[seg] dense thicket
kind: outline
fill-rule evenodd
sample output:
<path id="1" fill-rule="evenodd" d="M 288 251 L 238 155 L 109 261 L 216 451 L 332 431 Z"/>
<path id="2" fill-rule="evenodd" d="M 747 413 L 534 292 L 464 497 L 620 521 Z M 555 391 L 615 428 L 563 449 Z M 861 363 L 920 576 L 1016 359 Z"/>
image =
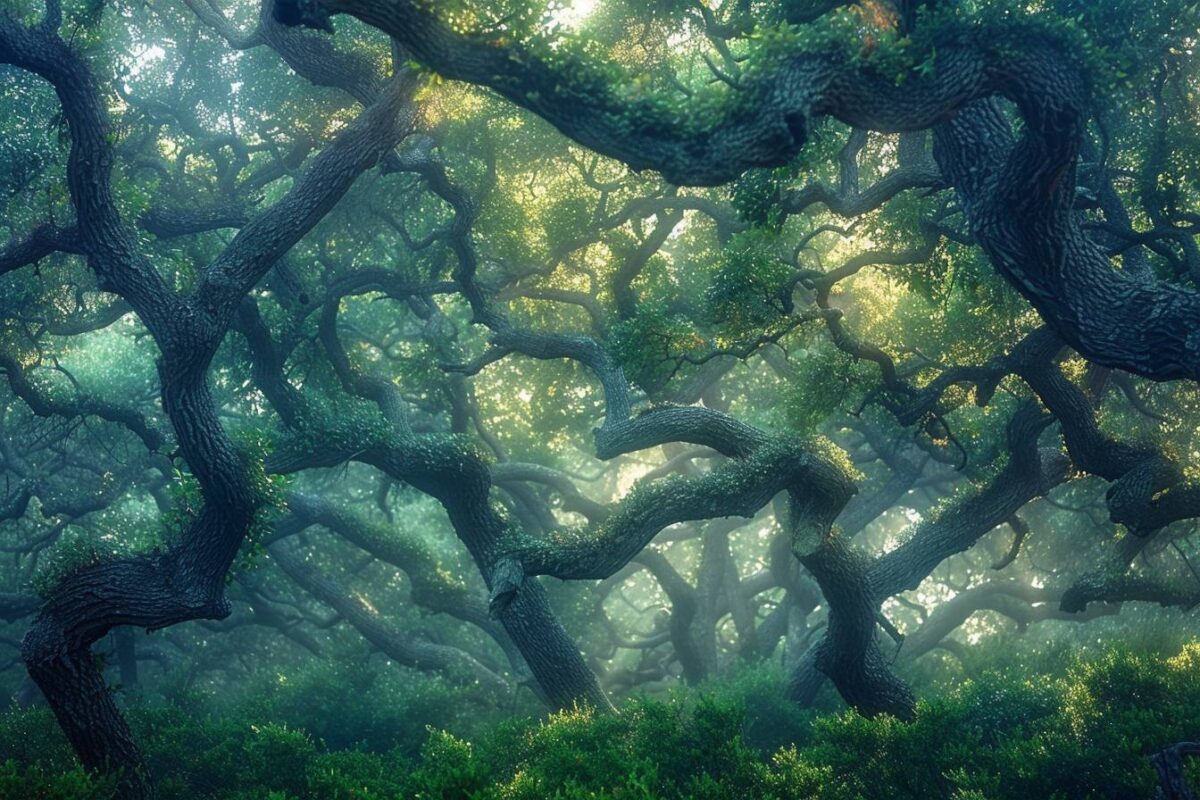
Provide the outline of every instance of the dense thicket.
<path id="1" fill-rule="evenodd" d="M 1195 646 L 1173 657 L 1110 649 L 1155 630 L 1183 646 L 1200 589 L 1193 519 L 1200 515 L 1200 361 L 1199 5 L 1181 0 L 592 2 L 353 0 L 185 0 L 180 4 L 8 0 L 0 12 L 0 200 L 7 243 L 0 251 L 0 658 L 18 706 L 47 706 L 83 771 L 71 773 L 66 753 L 16 755 L 0 782 L 78 794 L 93 777 L 125 799 L 164 796 L 547 796 L 818 796 L 1073 797 L 1187 794 Z M 757 675 L 776 717 L 761 725 L 734 688 Z M 312 707 L 294 720 L 266 699 L 301 680 Z M 7 747 L 49 719 L 43 708 L 3 719 Z M 710 687 L 700 699 L 622 701 L 682 684 Z M 1016 647 L 1026 663 L 997 678 L 980 661 Z M 366 680 L 410 689 L 353 707 Z M 1093 661 L 1049 658 L 1057 642 L 1088 643 Z M 831 710 L 835 696 L 853 712 L 810 725 L 806 709 Z M 368 658 L 352 679 L 316 667 Z M 425 735 L 425 724 L 479 738 L 478 752 L 450 734 Z M 545 725 L 501 721 L 562 710 Z"/>
<path id="2" fill-rule="evenodd" d="M 418 737 L 410 722 L 426 701 L 457 705 L 450 687 L 437 679 L 417 681 L 343 667 L 301 671 L 295 687 L 255 685 L 253 699 L 214 711 L 211 699 L 182 691 L 149 704 L 134 701 L 128 714 L 164 797 L 174 800 L 399 800 L 403 798 L 565 798 L 661 798 L 665 800 L 794 800 L 919 800 L 945 796 L 962 800 L 1089 797 L 1150 798 L 1159 780 L 1147 753 L 1147 740 L 1174 741 L 1191 735 L 1200 704 L 1196 643 L 1175 651 L 1103 650 L 1052 675 L 1015 669 L 1000 649 L 986 653 L 996 670 L 940 691 L 932 685 L 910 724 L 885 715 L 869 719 L 852 712 L 820 716 L 777 701 L 786 677 L 775 665 L 755 667 L 665 699 L 635 699 L 623 705 L 621 715 L 601 715 L 590 709 L 564 710 L 543 719 L 445 720 L 457 733 L 438 728 Z M 15 758 L 0 768 L 0 797 L 78 800 L 108 797 L 114 780 L 90 778 L 77 767 L 48 710 L 15 711 L 0 719 L 0 742 Z M 350 742 L 343 737 L 367 732 L 368 739 Z"/>

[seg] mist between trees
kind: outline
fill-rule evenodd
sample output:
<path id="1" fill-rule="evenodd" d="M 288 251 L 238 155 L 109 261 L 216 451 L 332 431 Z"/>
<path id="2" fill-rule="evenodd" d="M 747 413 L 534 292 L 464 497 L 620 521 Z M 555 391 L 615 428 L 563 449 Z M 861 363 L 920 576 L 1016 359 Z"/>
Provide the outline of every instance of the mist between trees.
<path id="1" fill-rule="evenodd" d="M 1199 601 L 1200 248 L 1199 4 L 1180 0 L 864 0 L 860 2 L 269 0 L 146 2 L 6 0 L 0 21 L 0 525 L 0 682 L 14 706 L 0 721 L 0 795 L 56 797 L 1140 797 L 1190 798 L 1188 757 L 1198 751 L 1195 606 Z"/>

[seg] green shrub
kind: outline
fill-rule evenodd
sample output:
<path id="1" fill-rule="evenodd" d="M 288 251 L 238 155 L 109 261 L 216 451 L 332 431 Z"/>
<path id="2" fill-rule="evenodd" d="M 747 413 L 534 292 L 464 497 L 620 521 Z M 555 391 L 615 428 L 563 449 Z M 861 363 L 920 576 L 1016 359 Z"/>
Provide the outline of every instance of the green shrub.
<path id="1" fill-rule="evenodd" d="M 1111 648 L 1097 657 L 1076 659 L 1053 675 L 1034 675 L 1011 669 L 990 673 L 922 701 L 911 724 L 886 717 L 867 719 L 850 711 L 819 716 L 793 709 L 782 699 L 783 675 L 776 667 L 754 667 L 711 687 L 674 693 L 669 699 L 632 699 L 617 716 L 577 708 L 540 719 L 519 718 L 492 725 L 470 739 L 430 727 L 419 749 L 409 750 L 409 732 L 388 752 L 329 746 L 312 732 L 277 720 L 260 722 L 243 707 L 222 716 L 198 713 L 191 703 L 134 704 L 128 715 L 166 800 L 585 800 L 798 800 L 925 800 L 1002 800 L 1149 797 L 1155 776 L 1146 756 L 1177 741 L 1195 737 L 1200 711 L 1200 644 L 1190 644 L 1172 657 Z M 48 711 L 37 708 L 0 715 L 0 798 L 98 799 L 106 796 L 110 786 L 91 782 L 79 769 Z M 336 730 L 353 731 L 363 701 L 336 694 L 345 685 L 334 679 L 328 692 L 307 682 L 308 718 L 341 717 Z M 279 712 L 290 704 L 268 695 L 252 708 Z M 451 721 L 466 712 L 460 709 L 445 713 Z"/>
<path id="2" fill-rule="evenodd" d="M 78 767 L 60 771 L 38 764 L 21 767 L 12 759 L 0 763 L 0 800 L 101 800 L 112 795 L 112 782 L 108 780 L 93 780 Z"/>
<path id="3" fill-rule="evenodd" d="M 429 724 L 463 735 L 475 735 L 488 725 L 501 721 L 506 714 L 484 693 L 456 686 L 434 676 L 393 669 L 381 669 L 379 663 L 363 659 L 353 662 L 330 662 L 284 675 L 275 673 L 248 688 L 244 694 L 252 699 L 236 706 L 230 711 L 252 719 L 277 722 L 306 730 L 332 750 L 359 746 L 382 753 L 397 748 L 409 755 L 417 755 L 427 737 Z"/>

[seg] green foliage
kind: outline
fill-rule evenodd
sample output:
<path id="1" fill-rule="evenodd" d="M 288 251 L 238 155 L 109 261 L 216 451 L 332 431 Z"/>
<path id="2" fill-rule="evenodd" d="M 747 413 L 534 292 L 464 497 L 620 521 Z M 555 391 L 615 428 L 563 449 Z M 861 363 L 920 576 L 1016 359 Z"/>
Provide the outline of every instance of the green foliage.
<path id="1" fill-rule="evenodd" d="M 781 205 L 785 193 L 799 182 L 815 178 L 814 173 L 820 174 L 841 147 L 844 134 L 844 126 L 824 118 L 815 125 L 795 159 L 788 165 L 771 169 L 761 168 L 748 170 L 730 184 L 727 191 L 732 205 L 739 217 L 754 226 L 780 232 L 786 220 Z"/>
<path id="2" fill-rule="evenodd" d="M 286 501 L 288 490 L 295 479 L 291 475 L 268 475 L 265 470 L 265 459 L 273 447 L 273 438 L 260 430 L 246 429 L 238 432 L 234 438 L 249 477 L 249 488 L 257 497 L 259 504 L 248 530 L 241 551 L 240 569 L 250 569 L 257 565 L 259 557 L 265 553 L 265 542 L 274 529 L 274 524 L 286 511 Z"/>
<path id="3" fill-rule="evenodd" d="M 164 540 L 170 543 L 178 542 L 191 524 L 198 518 L 203 506 L 203 496 L 198 480 L 189 473 L 175 467 L 173 476 L 174 480 L 167 486 L 167 495 L 170 501 L 169 509 L 163 514 L 161 519 L 164 531 Z"/>
<path id="4" fill-rule="evenodd" d="M 708 340 L 700 333 L 694 320 L 684 315 L 672 312 L 664 303 L 642 302 L 635 316 L 614 326 L 610 347 L 629 379 L 652 395 L 664 388 L 679 370 L 684 358 L 690 355 L 697 355 L 705 349 Z"/>
<path id="5" fill-rule="evenodd" d="M 793 430 L 806 434 L 813 431 L 837 410 L 852 411 L 860 399 L 863 389 L 874 365 L 857 360 L 831 345 L 823 343 L 793 355 L 790 360 L 795 372 L 782 392 L 782 402 L 779 409 L 780 422 Z"/>
<path id="6" fill-rule="evenodd" d="M 35 766 L 37 762 L 58 765 L 69 765 L 74 759 L 74 754 L 52 714 L 44 707 L 20 709 L 15 707 L 5 711 L 0 724 L 0 753 L 6 759 L 10 759 L 22 767 Z"/>
<path id="7" fill-rule="evenodd" d="M 771 169 L 752 169 L 747 171 L 730 185 L 730 201 L 740 217 L 753 225 L 777 231 L 782 225 L 785 218 L 781 205 L 784 190 L 795 180 L 794 170 L 786 167 Z"/>
<path id="8" fill-rule="evenodd" d="M 237 713 L 252 718 L 274 721 L 307 731 L 329 748 L 350 748 L 360 746 L 379 753 L 394 749 L 406 755 L 416 755 L 427 736 L 427 725 L 433 720 L 441 727 L 461 734 L 474 733 L 484 722 L 499 719 L 499 712 L 490 706 L 489 698 L 431 676 L 380 669 L 377 663 L 348 657 L 302 669 L 276 672 L 254 681 Z"/>
<path id="9" fill-rule="evenodd" d="M 837 158 L 848 129 L 831 119 L 815 123 L 790 165 L 749 171 L 725 190 L 683 189 L 696 204 L 632 281 L 636 302 L 614 310 L 613 278 L 643 245 L 654 211 L 622 212 L 675 189 L 584 150 L 503 97 L 603 114 L 618 133 L 679 135 L 687 147 L 706 144 L 709 125 L 755 110 L 783 67 L 813 54 L 869 75 L 881 94 L 923 91 L 958 43 L 987 49 L 1000 76 L 1036 43 L 1089 76 L 1107 166 L 1139 232 L 1193 212 L 1200 173 L 1194 54 L 1200 4 L 1175 0 L 976 0 L 928 5 L 910 36 L 901 35 L 886 0 L 851 3 L 802 26 L 781 20 L 793 4 L 613 0 L 566 24 L 570 1 L 423 2 L 450 26 L 544 64 L 562 80 L 504 79 L 494 94 L 429 76 L 417 97 L 419 133 L 478 207 L 471 230 L 481 284 L 518 328 L 595 335 L 654 403 L 701 372 L 709 354 L 773 336 L 791 304 L 812 312 L 804 285 L 790 296 L 793 261 L 826 270 L 868 251 L 910 251 L 930 221 L 962 234 L 970 229 L 950 191 L 904 193 L 850 223 L 820 204 L 788 218 L 782 200 L 811 181 L 839 187 Z M 620 717 L 571 710 L 543 721 L 496 722 L 534 707 L 527 690 L 500 709 L 494 697 L 411 672 L 335 662 L 300 670 L 274 631 L 246 625 L 240 604 L 228 637 L 194 625 L 174 629 L 190 673 L 143 679 L 143 690 L 172 696 L 164 706 L 120 693 L 166 798 L 411 798 L 955 797 L 961 800 L 1146 795 L 1146 753 L 1196 732 L 1195 650 L 1169 661 L 1146 652 L 1110 651 L 1064 668 L 1062 643 L 997 674 L 980 674 L 1002 658 L 986 639 L 939 673 L 976 676 L 967 686 L 929 691 L 914 724 L 842 714 L 817 720 L 785 701 L 778 667 L 746 669 L 700 691 L 630 702 Z M 334 453 L 337 470 L 305 470 L 303 489 L 378 512 L 374 543 L 419 566 L 406 576 L 315 530 L 311 557 L 378 604 L 389 623 L 503 666 L 502 654 L 480 632 L 411 606 L 483 593 L 475 568 L 437 503 L 411 486 L 376 492 L 376 476 L 353 459 L 376 444 L 400 447 L 412 472 L 483 478 L 482 456 L 468 435 L 401 438 L 373 403 L 351 397 L 332 370 L 315 329 L 327 289 L 363 268 L 386 268 L 408 286 L 447 279 L 456 269 L 451 208 L 415 175 L 388 175 L 372 169 L 252 292 L 303 407 L 288 438 L 263 434 L 278 418 L 260 390 L 242 336 L 229 335 L 209 367 L 209 382 L 259 503 L 238 567 L 253 567 L 288 486 L 262 469 L 268 451 Z M 200 208 L 235 196 L 255 215 L 277 202 L 358 110 L 337 89 L 298 78 L 269 46 L 237 50 L 178 4 L 155 4 L 143 14 L 99 14 L 103 1 L 68 1 L 63 31 L 93 67 L 111 118 L 115 203 L 132 226 L 150 206 Z M 508 457 L 595 477 L 590 434 L 604 407 L 595 378 L 577 362 L 509 357 L 465 381 L 442 367 L 483 349 L 487 334 L 461 296 L 379 289 L 337 300 L 340 329 L 353 367 L 395 382 L 411 405 L 417 431 L 483 429 Z M 852 334 L 893 354 L 904 378 L 919 386 L 950 364 L 985 364 L 1041 321 L 977 247 L 946 241 L 923 263 L 875 265 L 840 283 L 830 296 Z M 132 313 L 94 333 L 58 335 L 109 307 L 84 259 L 56 253 L 0 283 L 1 338 L 52 398 L 84 394 L 136 409 L 161 424 L 155 344 Z M 777 348 L 730 368 L 699 400 L 795 439 L 821 433 L 854 441 L 840 423 L 879 387 L 877 364 L 846 355 L 817 324 L 781 336 Z M 45 595 L 72 571 L 177 542 L 204 504 L 198 483 L 181 462 L 164 490 L 143 469 L 110 508 L 73 521 L 41 519 L 37 499 L 3 542 L 12 553 L 39 542 L 9 567 Z M 63 176 L 71 137 L 51 87 L 19 70 L 0 70 L 0 242 L 74 217 Z M 0 720 L 0 797 L 93 797 L 107 789 L 89 784 L 46 711 L 12 711 Z M 133 446 L 118 424 L 41 419 L 14 401 L 2 420 L 18 454 L 51 443 L 29 468 L 36 475 L 80 452 L 128 465 Z M 945 394 L 946 422 L 972 457 L 959 498 L 1004 467 L 1002 420 L 1029 388 L 1014 378 L 981 410 L 965 386 Z M 1176 418 L 1156 426 L 1110 390 L 1099 422 L 1126 441 L 1150 428 L 1174 434 L 1162 447 L 1194 462 L 1196 394 L 1189 386 L 1156 386 L 1149 397 Z M 1078 516 L 1041 511 L 1020 558 L 1073 575 L 1097 539 Z M 184 292 L 234 234 L 224 230 L 161 240 L 139 230 L 140 246 L 167 284 Z M 554 609 L 589 656 L 632 664 L 644 652 L 617 648 L 585 585 L 553 584 Z M 629 492 L 629 478 L 656 465 L 658 450 L 621 459 L 583 490 L 602 502 L 625 494 L 628 508 L 649 510 L 688 487 L 677 479 Z M 270 570 L 245 578 L 293 624 L 322 623 L 324 611 Z M 343 16 L 332 47 L 387 72 L 392 58 L 387 37 Z M 864 189 L 900 164 L 895 136 L 873 133 L 858 158 Z M 659 619 L 660 588 L 644 573 L 633 576 L 620 629 Z M 769 524 L 750 523 L 733 538 L 740 577 L 766 567 Z M 862 538 L 890 548 L 903 511 L 933 519 L 946 508 L 912 493 Z M 337 653 L 358 635 L 346 625 L 320 625 L 316 644 Z M 736 34 L 719 51 L 701 29 L 700 6 Z M 222 4 L 235 30 L 254 31 L 258 5 Z M 890 440 L 946 441 L 944 428 L 905 431 L 884 420 Z M 701 558 L 695 541 L 669 544 L 690 581 Z M 767 449 L 729 481 L 760 481 L 771 464 Z M 957 558 L 931 581 L 944 597 L 966 563 Z M 722 665 L 733 652 L 731 624 L 722 619 L 716 651 Z M 14 0 L 22 21 L 35 24 L 43 12 L 41 0 Z M 1054 497 L 1084 509 L 1096 498 L 1069 485 Z M 1181 265 L 1151 250 L 1151 266 L 1170 282 Z M 464 385 L 479 401 L 478 421 L 460 407 Z M 91 478 L 66 471 L 63 486 L 91 491 Z M 1086 153 L 1081 178 L 1090 188 L 1098 159 Z M 901 669 L 934 673 L 935 654 Z M 51 544 L 35 535 L 61 523 L 63 535 Z M 923 487 L 949 502 L 957 495 L 937 484 Z M 560 514 L 557 493 L 533 487 Z M 873 482 L 883 467 L 864 461 Z"/>
<path id="10" fill-rule="evenodd" d="M 798 777 L 794 768 L 786 771 L 764 761 L 741 741 L 743 711 L 735 704 L 708 695 L 693 700 L 668 703 L 645 700 L 632 701 L 620 716 L 598 715 L 590 710 L 562 711 L 539 723 L 510 723 L 496 729 L 476 745 L 443 735 L 434 735 L 422 755 L 422 764 L 414 775 L 413 796 L 423 798 L 470 797 L 515 799 L 616 797 L 627 798 L 769 798 L 790 796 L 791 790 L 816 788 L 815 782 L 805 787 L 787 784 L 783 776 Z"/>
<path id="11" fill-rule="evenodd" d="M 104 800 L 111 797 L 115 778 L 98 779 L 90 778 L 79 766 L 59 773 L 40 765 L 22 768 L 12 759 L 0 763 L 0 798 L 27 800 Z"/>
<path id="12" fill-rule="evenodd" d="M 506 721 L 471 739 L 433 728 L 418 750 L 414 738 L 398 749 L 329 749 L 353 745 L 335 734 L 325 739 L 283 722 L 255 723 L 250 716 L 282 710 L 280 692 L 267 692 L 265 703 L 219 718 L 194 714 L 182 706 L 134 707 L 131 719 L 167 800 L 288 798 L 292 800 L 433 798 L 520 799 L 644 798 L 658 800 L 813 798 L 823 800 L 1126 798 L 1150 796 L 1155 778 L 1146 755 L 1194 735 L 1194 722 L 1200 715 L 1200 643 L 1192 643 L 1172 657 L 1112 648 L 1089 660 L 1077 659 L 1055 676 L 1014 670 L 989 673 L 921 703 L 913 723 L 846 712 L 812 719 L 783 700 L 784 675 L 775 666 L 746 670 L 730 681 L 674 695 L 670 700 L 634 699 L 617 715 L 602 715 L 586 709 L 563 711 L 544 720 Z M 76 768 L 47 710 L 12 711 L 0 718 L 0 749 L 11 759 L 0 767 L 0 798 L 44 797 L 71 800 L 106 796 Z M 388 700 L 373 688 L 347 681 L 347 676 L 321 672 L 282 691 L 310 722 L 354 726 Z M 457 707 L 447 694 L 436 700 L 447 710 Z"/>
<path id="13" fill-rule="evenodd" d="M 783 259 L 778 238 L 761 229 L 754 229 L 733 238 L 722 251 L 721 263 L 714 275 L 705 295 L 708 312 L 713 321 L 734 335 L 743 335 L 774 322 L 785 312 L 783 301 L 794 268 Z"/>
<path id="14" fill-rule="evenodd" d="M 41 597 L 46 598 L 52 594 L 55 587 L 68 575 L 100 562 L 102 556 L 95 544 L 94 537 L 83 531 L 68 528 L 59 538 L 35 574 L 32 582 L 35 590 Z"/>
<path id="15" fill-rule="evenodd" d="M 940 4 L 931 11 L 923 6 L 914 40 L 917 50 L 935 50 L 937 43 L 969 37 L 1003 60 L 1021 58 L 1034 40 L 1046 44 L 1067 64 L 1076 68 L 1097 101 L 1112 102 L 1111 91 L 1132 88 L 1132 76 L 1142 65 L 1140 61 L 1162 44 L 1162 39 L 1152 33 L 1145 40 L 1129 31 L 1161 31 L 1162 4 L 1146 0 L 1117 3 L 1088 3 L 1075 0 L 1046 0 L 1030 3 L 1019 0 L 971 0 L 962 3 Z M 1172 8 L 1167 14 L 1174 31 L 1190 30 L 1200 10 L 1195 3 L 1169 3 Z"/>
<path id="16" fill-rule="evenodd" d="M 31 582 L 34 591 L 43 598 L 49 598 L 58 584 L 68 575 L 102 563 L 152 551 L 161 545 L 162 540 L 151 526 L 133 527 L 116 533 L 99 529 L 91 529 L 68 526 L 48 550 L 46 556 L 39 564 Z"/>
<path id="17" fill-rule="evenodd" d="M 388 424 L 376 405 L 356 398 L 338 394 L 313 393 L 305 396 L 305 402 L 300 410 L 300 418 L 295 427 L 297 432 L 290 434 L 280 447 L 293 447 L 299 451 L 324 450 L 355 452 L 365 447 L 385 441 L 393 434 L 392 426 Z"/>
<path id="18" fill-rule="evenodd" d="M 1173 658 L 1154 657 L 1116 648 L 1093 661 L 1081 661 L 1056 680 L 1013 673 L 991 673 L 921 705 L 916 722 L 909 726 L 889 719 L 869 721 L 851 713 L 819 720 L 808 753 L 846 777 L 845 786 L 863 797 L 882 797 L 881 786 L 894 787 L 892 797 L 977 796 L 992 798 L 1053 797 L 1150 797 L 1154 776 L 1146 755 L 1189 736 L 1190 717 L 1200 709 L 1200 682 L 1195 677 L 1196 647 L 1193 643 Z"/>

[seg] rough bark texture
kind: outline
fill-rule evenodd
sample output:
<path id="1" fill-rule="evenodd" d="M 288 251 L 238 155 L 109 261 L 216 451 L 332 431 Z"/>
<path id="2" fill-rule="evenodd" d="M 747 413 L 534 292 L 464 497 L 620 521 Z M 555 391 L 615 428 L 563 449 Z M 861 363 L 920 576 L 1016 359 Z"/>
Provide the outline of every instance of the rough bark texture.
<path id="1" fill-rule="evenodd" d="M 716 123 L 698 130 L 654 109 L 644 109 L 580 77 L 593 68 L 584 64 L 552 65 L 525 46 L 457 32 L 438 17 L 437 10 L 408 0 L 279 0 L 275 15 L 284 23 L 329 29 L 332 14 L 350 14 L 402 41 L 418 59 L 449 77 L 487 86 L 542 117 L 579 143 L 638 169 L 655 169 L 679 185 L 717 185 L 729 182 L 751 167 L 784 165 L 796 155 L 818 117 L 831 116 L 859 128 L 888 132 L 936 128 L 938 160 L 944 175 L 960 194 L 974 233 L 997 270 L 1028 299 L 1060 337 L 1091 361 L 1159 380 L 1200 377 L 1200 335 L 1192 324 L 1200 311 L 1200 293 L 1114 268 L 1103 250 L 1085 234 L 1073 212 L 1075 169 L 1086 123 L 1087 79 L 1066 53 L 1069 45 L 1043 35 L 1026 35 L 1021 47 L 990 48 L 985 30 L 974 35 L 949 30 L 936 44 L 936 65 L 927 74 L 911 73 L 898 83 L 867 67 L 855 67 L 841 54 L 804 54 L 786 60 L 741 93 L 746 96 Z M 1015 143 L 993 97 L 1015 103 L 1025 122 L 1025 136 Z"/>
<path id="2" fill-rule="evenodd" d="M 361 172 L 373 165 L 406 131 L 405 102 L 412 84 L 400 79 L 312 162 L 287 195 L 244 228 L 214 262 L 203 268 L 190 295 L 176 294 L 139 250 L 135 234 L 119 215 L 110 184 L 113 156 L 106 108 L 88 66 L 57 34 L 55 18 L 29 29 L 6 13 L 0 13 L 0 61 L 35 73 L 54 86 L 72 138 L 66 178 L 77 217 L 77 243 L 102 288 L 123 298 L 146 326 L 158 347 L 162 405 L 180 452 L 201 487 L 206 504 L 177 546 L 162 554 L 124 558 L 82 568 L 63 577 L 42 608 L 21 646 L 25 662 L 86 769 L 121 772 L 121 797 L 152 797 L 154 789 L 127 726 L 95 664 L 90 647 L 116 625 L 155 629 L 198 618 L 221 619 L 230 613 L 223 582 L 260 504 L 243 457 L 220 424 L 206 380 L 207 369 L 240 300 L 265 272 L 336 203 Z"/>

